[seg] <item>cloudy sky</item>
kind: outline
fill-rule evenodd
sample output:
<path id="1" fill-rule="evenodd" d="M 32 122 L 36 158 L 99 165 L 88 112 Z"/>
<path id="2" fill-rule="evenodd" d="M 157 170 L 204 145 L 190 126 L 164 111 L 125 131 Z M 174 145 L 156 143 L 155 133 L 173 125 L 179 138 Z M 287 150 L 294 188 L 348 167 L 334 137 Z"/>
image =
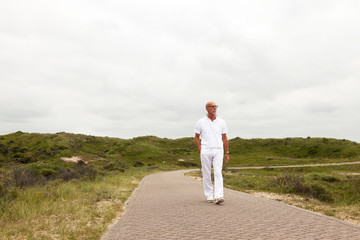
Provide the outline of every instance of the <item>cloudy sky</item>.
<path id="1" fill-rule="evenodd" d="M 360 142 L 359 128 L 360 116 L 360 30 L 360 3 L 356 0 L 319 0 L 315 1 L 261 0 L 234 1 L 192 0 L 157 0 L 99 1 L 81 0 L 41 1 L 14 0 L 1 2 L 0 8 L 0 135 L 17 131 L 46 133 L 67 132 L 126 138 L 148 135 L 171 138 L 194 136 L 193 129 L 196 121 L 205 115 L 205 103 L 211 99 L 219 105 L 218 114 L 227 122 L 230 138 L 330 137 Z"/>

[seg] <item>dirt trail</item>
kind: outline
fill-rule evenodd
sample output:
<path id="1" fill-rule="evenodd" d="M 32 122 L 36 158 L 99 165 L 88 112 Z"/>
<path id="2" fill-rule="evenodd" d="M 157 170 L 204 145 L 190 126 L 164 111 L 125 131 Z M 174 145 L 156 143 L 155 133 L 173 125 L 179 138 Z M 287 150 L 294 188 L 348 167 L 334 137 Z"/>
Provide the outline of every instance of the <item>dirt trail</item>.
<path id="1" fill-rule="evenodd" d="M 347 165 L 360 164 L 360 161 L 356 161 L 354 162 L 350 162 L 332 163 L 314 164 L 295 165 L 277 166 L 266 166 L 248 167 L 227 167 L 227 169 L 257 169 L 274 168 L 287 168 L 304 167 L 309 167 L 326 166 L 334 166 Z"/>

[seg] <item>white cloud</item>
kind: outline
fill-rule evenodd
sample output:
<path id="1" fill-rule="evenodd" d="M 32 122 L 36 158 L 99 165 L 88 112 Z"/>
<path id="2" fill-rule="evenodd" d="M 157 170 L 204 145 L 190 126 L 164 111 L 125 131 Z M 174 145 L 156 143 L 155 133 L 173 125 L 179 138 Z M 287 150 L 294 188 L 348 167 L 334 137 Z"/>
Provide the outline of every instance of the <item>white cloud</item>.
<path id="1" fill-rule="evenodd" d="M 66 131 L 97 135 L 106 135 L 127 138 L 142 135 L 154 135 L 173 138 L 193 135 L 193 124 L 205 114 L 204 104 L 211 99 L 220 104 L 219 113 L 228 123 L 231 137 L 271 137 L 318 136 L 343 138 L 360 141 L 356 133 L 358 129 L 360 99 L 357 95 L 359 72 L 358 22 L 360 22 L 358 1 L 304 1 L 300 2 L 276 1 L 141 1 L 37 1 L 33 2 L 17 0 L 3 3 L 0 21 L 0 135 L 19 130 L 33 132 L 51 132 Z"/>

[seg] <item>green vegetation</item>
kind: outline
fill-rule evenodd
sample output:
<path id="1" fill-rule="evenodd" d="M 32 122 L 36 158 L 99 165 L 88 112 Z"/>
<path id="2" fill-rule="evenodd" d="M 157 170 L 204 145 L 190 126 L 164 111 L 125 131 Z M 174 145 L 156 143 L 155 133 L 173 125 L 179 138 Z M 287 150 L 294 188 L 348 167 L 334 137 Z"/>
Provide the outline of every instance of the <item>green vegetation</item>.
<path id="1" fill-rule="evenodd" d="M 159 171 L 173 170 L 183 168 L 200 168 L 200 160 L 193 138 L 169 139 L 150 136 L 125 139 L 89 136 L 69 133 L 43 134 L 16 132 L 16 133 L 0 136 L 0 239 L 97 239 L 106 231 L 106 227 L 122 209 L 124 201 L 128 198 L 143 176 Z M 250 190 L 297 194 L 306 197 L 316 199 L 327 204 L 357 206 L 359 197 L 359 175 L 342 175 L 341 171 L 346 173 L 360 170 L 350 166 L 338 167 L 330 168 L 305 168 L 297 169 L 227 170 L 225 176 L 226 186 L 245 191 Z M 351 161 L 359 161 L 360 144 L 345 140 L 320 138 L 252 139 L 235 138 L 229 141 L 231 153 L 230 166 L 268 166 Z M 77 162 L 64 161 L 76 157 Z"/>
<path id="2" fill-rule="evenodd" d="M 67 133 L 49 134 L 31 134 L 19 132 L 0 137 L 0 239 L 98 239 L 106 230 L 108 225 L 122 210 L 123 205 L 143 176 L 158 171 L 173 170 L 186 167 L 199 167 L 195 146 L 190 138 L 173 140 L 154 137 L 140 137 L 127 140 L 114 138 L 87 136 Z M 65 157 L 69 158 L 76 156 L 81 160 L 77 162 L 66 162 L 61 159 Z"/>
<path id="3" fill-rule="evenodd" d="M 123 167 L 129 167 L 137 161 L 143 161 L 147 164 L 163 164 L 164 161 L 171 165 L 177 162 L 177 157 L 181 157 L 187 159 L 193 158 L 196 149 L 191 138 L 186 138 L 173 140 L 169 139 L 163 139 L 153 136 L 139 137 L 127 140 L 118 138 L 98 137 L 66 133 L 50 134 L 33 134 L 18 132 L 8 135 L 0 136 L 0 164 L 8 166 L 9 164 L 43 162 L 61 164 L 61 157 L 81 156 L 84 161 L 89 160 L 95 160 L 96 164 L 104 165 L 113 162 L 117 164 L 122 163 Z"/>
<path id="4" fill-rule="evenodd" d="M 84 161 L 94 161 L 95 165 L 104 167 L 109 164 L 114 167 L 121 168 L 131 167 L 139 161 L 147 165 L 179 165 L 178 159 L 182 159 L 200 164 L 198 155 L 193 138 L 169 139 L 164 139 L 153 136 L 139 137 L 131 139 L 107 138 L 65 133 L 49 134 L 33 134 L 17 132 L 12 134 L 0 136 L 0 167 L 6 167 L 10 165 L 34 163 L 39 162 L 64 166 L 64 162 L 59 159 L 62 157 L 81 156 Z M 359 159 L 360 151 L 360 144 L 351 141 L 325 138 L 304 138 L 268 139 L 248 139 L 234 138 L 229 141 L 231 156 L 230 166 L 249 166 L 278 165 L 352 161 Z"/>
<path id="5" fill-rule="evenodd" d="M 360 225 L 360 164 L 354 164 L 352 165 L 309 167 L 279 168 L 249 169 L 228 169 L 224 171 L 224 185 L 229 188 L 240 191 L 252 193 L 278 200 L 317 212 L 347 220 Z M 189 174 L 197 177 L 201 177 L 200 170 Z"/>
<path id="6" fill-rule="evenodd" d="M 344 205 L 359 204 L 360 208 L 360 175 L 355 175 L 360 172 L 360 165 L 344 165 L 342 166 L 311 167 L 291 168 L 284 169 L 280 168 L 250 169 L 242 170 L 227 170 L 224 176 L 226 184 L 238 190 L 245 191 L 249 190 L 264 191 L 279 193 L 292 193 L 300 195 L 304 197 L 313 198 L 323 202 Z"/>
<path id="7" fill-rule="evenodd" d="M 279 194 L 289 196 L 285 202 L 314 211 L 320 212 L 327 215 L 332 216 L 358 224 L 360 224 L 360 165 L 345 165 L 341 166 L 311 167 L 280 169 L 242 170 L 234 170 L 228 171 L 225 175 L 225 180 L 226 186 L 240 191 L 270 192 Z"/>
<path id="8" fill-rule="evenodd" d="M 141 168 L 136 169 L 130 169 L 121 174 L 113 172 L 102 177 L 98 177 L 94 180 L 84 180 L 74 179 L 70 181 L 57 180 L 53 181 L 45 186 L 35 186 L 24 189 L 21 191 L 13 189 L 11 194 L 15 195 L 13 201 L 7 203 L 2 207 L 2 211 L 0 219 L 0 239 L 91 239 L 100 239 L 101 235 L 106 231 L 108 225 L 119 213 L 123 212 L 123 205 L 126 200 L 131 194 L 143 176 L 150 173 L 147 169 Z"/>
<path id="9" fill-rule="evenodd" d="M 321 163 L 336 162 L 355 161 L 359 160 L 360 150 L 360 144 L 351 141 L 325 138 L 311 138 L 306 138 L 265 139 L 252 139 L 246 140 L 239 138 L 230 139 L 231 163 L 229 166 L 270 166 L 283 165 L 306 164 Z"/>

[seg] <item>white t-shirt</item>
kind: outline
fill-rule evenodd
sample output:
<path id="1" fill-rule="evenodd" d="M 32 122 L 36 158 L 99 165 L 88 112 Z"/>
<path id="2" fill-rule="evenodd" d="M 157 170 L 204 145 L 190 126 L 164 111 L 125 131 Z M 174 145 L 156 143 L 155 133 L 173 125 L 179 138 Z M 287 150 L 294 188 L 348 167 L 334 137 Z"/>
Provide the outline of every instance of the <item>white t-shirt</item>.
<path id="1" fill-rule="evenodd" d="M 198 134 L 200 134 L 201 142 L 201 147 L 204 148 L 223 148 L 222 135 L 228 133 L 228 130 L 226 124 L 224 120 L 218 117 L 213 121 L 211 121 L 211 119 L 206 116 L 206 117 L 202 118 L 196 123 L 194 132 Z"/>

